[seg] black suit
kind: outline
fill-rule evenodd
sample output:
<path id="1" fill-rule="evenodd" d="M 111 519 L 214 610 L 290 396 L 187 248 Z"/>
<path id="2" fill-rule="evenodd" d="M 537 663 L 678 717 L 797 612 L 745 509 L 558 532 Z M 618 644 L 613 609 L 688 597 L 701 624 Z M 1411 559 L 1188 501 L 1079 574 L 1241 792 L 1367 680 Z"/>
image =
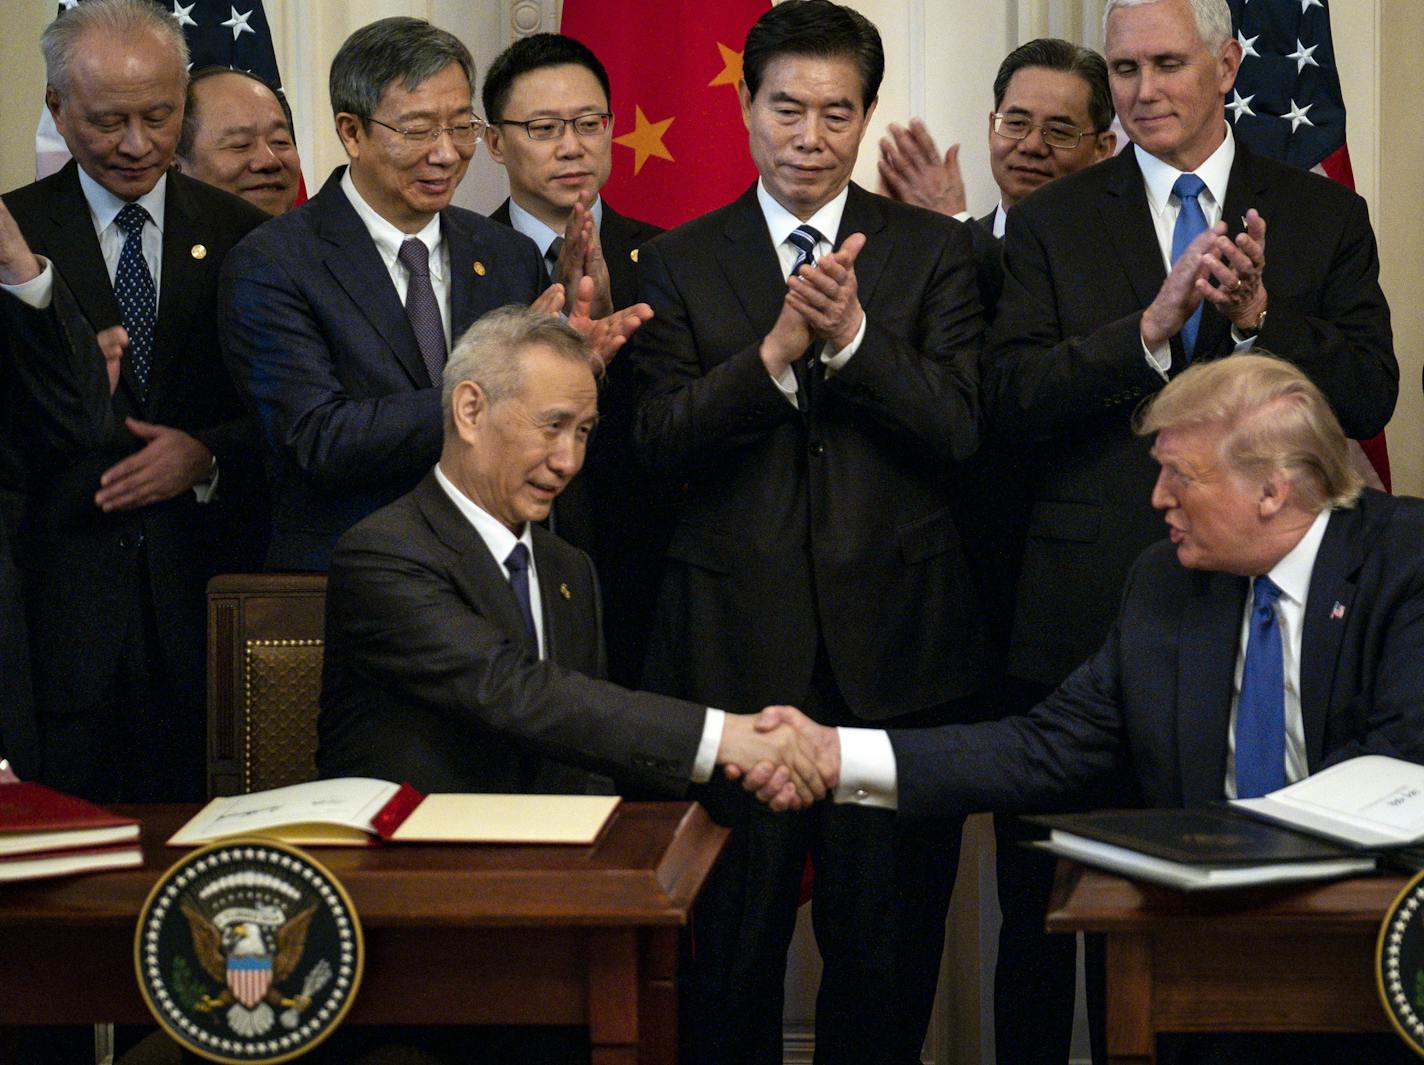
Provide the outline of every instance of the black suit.
<path id="1" fill-rule="evenodd" d="M 637 467 L 630 442 L 634 387 L 632 363 L 626 352 L 612 360 L 600 384 L 599 425 L 589 445 L 583 468 L 555 501 L 554 520 L 559 536 L 593 557 L 603 597 L 603 617 L 611 680 L 633 687 L 639 683 L 655 599 L 662 555 L 666 547 L 669 504 L 659 499 Z M 642 245 L 662 231 L 659 227 L 620 215 L 604 200 L 599 235 L 608 270 L 613 307 L 620 310 L 637 302 L 636 258 Z M 511 224 L 508 200 L 489 217 L 505 225 Z"/>
<path id="2" fill-rule="evenodd" d="M 1011 641 L 1009 668 L 1017 677 L 1055 685 L 1095 649 L 1112 622 L 1122 581 L 1136 553 L 1162 536 L 1162 523 L 1147 504 L 1155 476 L 1146 441 L 1134 437 L 1129 423 L 1136 404 L 1164 384 L 1144 358 L 1139 332 L 1141 314 L 1161 287 L 1165 271 L 1134 150 L 1048 184 L 1015 206 L 1008 216 L 1003 294 L 985 360 L 986 408 L 995 437 L 1035 445 L 1031 517 Z M 1378 258 L 1363 199 L 1332 181 L 1255 155 L 1238 142 L 1222 216 L 1234 235 L 1248 209 L 1255 206 L 1267 223 L 1265 281 L 1270 310 L 1257 344 L 1296 363 L 1326 394 L 1348 435 L 1365 439 L 1383 429 L 1395 404 L 1397 376 L 1387 305 L 1378 284 Z M 1228 320 L 1206 307 L 1196 346 L 1196 359 L 1223 357 L 1233 349 Z M 1186 365 L 1179 338 L 1172 338 L 1173 366 Z"/>
<path id="3" fill-rule="evenodd" d="M 318 766 L 324 776 L 365 775 L 412 782 L 420 790 L 514 792 L 583 791 L 589 775 L 569 768 L 570 763 L 676 795 L 686 790 L 704 723 L 705 707 L 646 693 L 629 692 L 601 680 L 604 656 L 596 579 L 589 558 L 537 525 L 531 529 L 541 598 L 546 657 L 541 661 L 526 641 L 521 615 L 502 566 L 432 475 L 428 473 L 415 490 L 358 524 L 339 541 L 330 569 Z"/>
<path id="4" fill-rule="evenodd" d="M 868 238 L 855 267 L 868 325 L 861 347 L 840 371 L 828 376 L 817 358 L 797 364 L 803 410 L 786 400 L 757 355 L 779 312 L 786 283 L 754 187 L 733 203 L 655 239 L 640 252 L 640 293 L 657 314 L 634 338 L 640 390 L 634 437 L 645 466 L 685 496 L 668 553 L 644 683 L 655 689 L 735 710 L 791 702 L 830 722 L 885 721 L 893 726 L 945 719 L 987 679 L 988 642 L 949 503 L 955 467 L 977 445 L 977 347 L 981 327 L 970 239 L 960 223 L 866 193 L 852 184 L 836 243 L 857 230 Z M 957 821 L 927 839 L 905 836 L 892 818 L 820 811 L 774 819 L 714 795 L 713 813 L 740 826 L 699 908 L 698 958 L 687 997 L 686 1053 L 708 1061 L 780 1062 L 781 976 L 803 857 L 809 847 L 817 866 L 817 931 L 827 963 L 818 1010 L 817 1047 L 862 1062 L 916 1059 L 928 1017 L 958 836 Z"/>
<path id="5" fill-rule="evenodd" d="M 220 305 L 225 353 L 243 395 L 259 419 L 273 473 L 274 515 L 268 566 L 274 569 L 325 570 L 338 537 L 360 519 L 410 490 L 439 458 L 442 434 L 439 381 L 431 381 L 407 315 L 376 245 L 340 184 L 345 168 L 338 168 L 313 199 L 266 225 L 236 249 L 224 271 Z M 449 259 L 451 338 L 455 341 L 485 312 L 510 303 L 530 304 L 545 286 L 543 265 L 532 241 L 472 212 L 449 206 L 439 216 Z"/>
<path id="6" fill-rule="evenodd" d="M 46 451 L 57 464 L 95 447 L 112 429 L 112 414 L 106 369 L 90 329 L 68 288 L 55 270 L 50 307 L 39 311 L 8 295 L 0 295 L 0 394 L 6 398 L 0 417 L 10 440 L 29 440 L 31 448 Z M 30 655 L 19 578 L 12 559 L 10 521 L 0 520 L 0 755 L 8 758 L 22 777 L 35 777 L 39 771 L 39 748 L 30 681 Z"/>
<path id="7" fill-rule="evenodd" d="M 39 450 L 23 445 L 30 505 L 17 556 L 26 588 L 44 779 L 58 787 L 100 800 L 189 801 L 204 795 L 206 581 L 216 573 L 250 564 L 251 518 L 265 497 L 254 431 L 219 356 L 215 307 L 218 272 L 230 247 L 267 216 L 243 200 L 176 173 L 168 173 L 157 323 L 147 395 L 142 397 L 127 356 L 112 401 L 112 431 L 74 462 L 53 463 Z M 72 161 L 57 173 L 5 197 L 33 251 L 49 257 L 66 279 L 90 325 L 97 331 L 122 321 L 75 165 Z M 143 444 L 124 427 L 126 416 L 180 429 L 210 448 L 219 465 L 218 499 L 199 505 L 191 491 L 143 508 L 104 514 L 92 502 L 102 473 Z"/>

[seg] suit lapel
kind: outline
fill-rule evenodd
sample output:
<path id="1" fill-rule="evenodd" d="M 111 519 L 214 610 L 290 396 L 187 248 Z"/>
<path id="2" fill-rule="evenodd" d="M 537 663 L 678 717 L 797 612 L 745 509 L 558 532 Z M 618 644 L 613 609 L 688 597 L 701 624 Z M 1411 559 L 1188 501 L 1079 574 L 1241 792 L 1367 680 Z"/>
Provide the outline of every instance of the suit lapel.
<path id="1" fill-rule="evenodd" d="M 525 643 L 523 618 L 502 564 L 496 560 L 484 540 L 459 510 L 436 479 L 432 470 L 415 489 L 419 507 L 435 534 L 457 558 L 453 579 L 457 587 L 468 600 L 488 608 L 488 620 L 510 638 Z"/>
<path id="2" fill-rule="evenodd" d="M 411 326 L 380 253 L 340 184 L 344 168 L 338 168 L 312 201 L 318 214 L 315 224 L 316 231 L 323 240 L 322 259 L 325 266 L 346 293 L 352 304 L 389 348 L 416 388 L 432 385 Z"/>
<path id="3" fill-rule="evenodd" d="M 754 185 L 736 201 L 728 215 L 727 224 L 714 252 L 725 278 L 747 317 L 752 335 L 762 338 L 770 331 L 779 312 L 786 285 L 775 249 L 772 245 Z"/>
<path id="4" fill-rule="evenodd" d="M 1117 258 L 1141 306 L 1146 307 L 1152 302 L 1166 277 L 1166 273 L 1140 170 L 1137 165 L 1134 151 L 1130 148 L 1114 160 L 1101 164 L 1112 169 L 1106 177 L 1103 196 L 1097 206 L 1102 224 L 1098 231 L 1115 246 Z"/>
<path id="5" fill-rule="evenodd" d="M 484 276 L 475 270 L 475 261 L 480 258 L 479 242 L 474 232 L 454 212 L 446 211 L 442 213 L 442 230 L 449 252 L 452 337 L 457 340 L 489 305 L 489 301 L 477 299 L 479 287 L 484 283 Z M 508 224 L 508 211 L 506 207 L 504 223 Z"/>
<path id="6" fill-rule="evenodd" d="M 1183 609 L 1178 640 L 1178 674 L 1176 681 L 1178 749 L 1183 805 L 1192 805 L 1221 799 L 1223 793 L 1231 699 L 1247 585 L 1244 579 L 1216 573 L 1204 576 Z"/>
<path id="7" fill-rule="evenodd" d="M 1356 578 L 1363 556 L 1363 538 L 1359 528 L 1364 518 L 1358 504 L 1354 509 L 1332 511 L 1312 572 L 1303 624 L 1300 669 L 1300 694 L 1308 768 L 1311 773 L 1319 768 L 1323 755 L 1325 734 L 1335 673 L 1357 585 Z"/>
<path id="8" fill-rule="evenodd" d="M 885 266 L 892 256 L 895 243 L 893 233 L 887 229 L 882 210 L 870 195 L 853 183 L 849 187 L 847 202 L 834 247 L 838 248 L 850 234 L 858 232 L 865 234 L 866 244 L 856 259 L 854 267 L 859 297 L 863 307 L 873 300 L 875 290 Z"/>
<path id="9" fill-rule="evenodd" d="M 181 180 L 176 174 L 169 174 L 165 201 L 160 297 L 154 344 L 152 373 L 145 408 L 150 411 L 162 410 L 162 400 L 178 367 L 184 340 L 189 334 L 192 317 L 204 287 L 203 278 L 217 260 L 206 257 L 207 243 L 203 238 L 202 220 L 198 218 Z M 200 258 L 197 250 L 200 246 L 204 249 Z"/>
<path id="10" fill-rule="evenodd" d="M 587 658 L 582 652 L 591 630 L 588 620 L 592 613 L 590 605 L 575 603 L 573 589 L 575 585 L 563 565 L 564 556 L 550 545 L 557 543 L 556 537 L 536 525 L 532 531 L 539 582 L 546 659 L 575 667 Z"/>
<path id="11" fill-rule="evenodd" d="M 58 175 L 57 194 L 51 202 L 49 219 L 51 230 L 47 252 L 52 255 L 87 320 L 96 331 L 121 323 L 122 313 L 117 302 L 94 228 L 93 218 L 79 181 L 77 164 L 71 160 Z M 134 409 L 139 409 L 139 387 L 129 359 L 125 357 L 121 362 L 120 388 L 126 390 Z"/>

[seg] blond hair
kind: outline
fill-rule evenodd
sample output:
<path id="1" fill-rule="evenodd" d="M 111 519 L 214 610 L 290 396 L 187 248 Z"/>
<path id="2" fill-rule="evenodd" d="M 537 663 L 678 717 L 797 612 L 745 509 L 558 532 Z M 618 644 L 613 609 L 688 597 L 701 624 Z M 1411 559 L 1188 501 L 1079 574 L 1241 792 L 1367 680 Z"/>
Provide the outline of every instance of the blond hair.
<path id="1" fill-rule="evenodd" d="M 1323 394 L 1296 366 L 1259 349 L 1255 352 L 1192 365 L 1138 411 L 1135 428 L 1139 435 L 1152 435 L 1165 429 L 1209 425 L 1223 428 L 1217 457 L 1228 470 L 1253 478 L 1285 472 L 1302 507 L 1311 511 L 1353 505 L 1365 484 L 1351 462 L 1347 439 Z"/>

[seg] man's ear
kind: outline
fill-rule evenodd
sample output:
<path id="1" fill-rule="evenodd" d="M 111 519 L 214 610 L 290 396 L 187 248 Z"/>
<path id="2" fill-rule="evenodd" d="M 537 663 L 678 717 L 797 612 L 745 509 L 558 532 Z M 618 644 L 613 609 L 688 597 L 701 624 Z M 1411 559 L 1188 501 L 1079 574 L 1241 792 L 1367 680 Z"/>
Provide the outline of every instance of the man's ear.
<path id="1" fill-rule="evenodd" d="M 738 81 L 737 88 L 744 124 L 749 130 L 751 119 L 752 96 L 744 78 Z"/>
<path id="2" fill-rule="evenodd" d="M 58 91 L 51 85 L 47 85 L 45 90 L 44 99 L 45 104 L 57 124 L 61 106 L 61 100 Z"/>
<path id="3" fill-rule="evenodd" d="M 1269 520 L 1285 509 L 1293 499 L 1293 482 L 1284 470 L 1277 470 L 1272 472 L 1262 485 L 1258 502 L 1258 512 L 1261 520 Z"/>
<path id="4" fill-rule="evenodd" d="M 476 382 L 467 380 L 458 383 L 452 393 L 451 418 L 455 431 L 462 441 L 473 444 L 482 427 L 483 420 L 488 417 L 490 406 L 487 396 Z"/>
<path id="5" fill-rule="evenodd" d="M 340 112 L 335 117 L 335 128 L 339 138 L 349 158 L 355 160 L 359 157 L 366 130 L 364 121 L 359 117 L 348 112 Z"/>
<path id="6" fill-rule="evenodd" d="M 1116 131 L 1111 128 L 1095 135 L 1096 145 L 1093 155 L 1093 162 L 1100 162 L 1113 156 L 1116 148 L 1117 138 Z"/>
<path id="7" fill-rule="evenodd" d="M 486 125 L 483 137 L 487 153 L 494 161 L 503 165 L 505 161 L 502 153 L 502 128 L 491 121 Z"/>

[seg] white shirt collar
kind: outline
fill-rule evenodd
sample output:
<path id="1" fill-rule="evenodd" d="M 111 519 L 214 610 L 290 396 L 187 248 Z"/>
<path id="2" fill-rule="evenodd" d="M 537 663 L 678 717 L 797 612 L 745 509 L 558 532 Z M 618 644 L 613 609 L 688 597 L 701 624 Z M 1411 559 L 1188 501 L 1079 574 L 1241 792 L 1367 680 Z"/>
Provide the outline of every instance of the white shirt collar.
<path id="1" fill-rule="evenodd" d="M 509 211 L 512 228 L 533 240 L 539 248 L 541 256 L 546 256 L 550 246 L 555 238 L 564 234 L 555 230 L 518 204 L 511 195 L 509 202 Z M 600 196 L 595 198 L 592 208 L 595 228 L 601 228 L 603 205 Z"/>
<path id="2" fill-rule="evenodd" d="M 407 234 L 383 217 L 366 201 L 355 185 L 348 166 L 341 180 L 341 187 L 368 231 L 379 252 L 388 265 L 397 261 L 400 245 L 412 235 L 421 240 L 430 252 L 431 274 L 438 278 L 443 276 L 443 256 L 435 254 L 440 248 L 442 240 L 441 220 L 438 213 L 416 234 Z"/>
<path id="3" fill-rule="evenodd" d="M 777 202 L 767 190 L 763 182 L 759 178 L 757 188 L 758 201 L 767 224 L 774 247 L 779 248 L 793 231 L 803 224 L 811 226 L 821 233 L 827 243 L 834 246 L 848 197 L 849 184 L 835 197 L 821 208 L 809 219 L 803 222 Z"/>
<path id="4" fill-rule="evenodd" d="M 123 200 L 94 180 L 81 166 L 78 171 L 81 188 L 94 220 L 97 232 L 102 233 L 113 224 L 118 214 L 128 201 Z M 165 172 L 152 189 L 135 201 L 147 211 L 154 225 L 161 234 L 163 228 L 166 199 L 167 176 Z"/>
<path id="5" fill-rule="evenodd" d="M 1184 172 L 1146 152 L 1140 145 L 1134 145 L 1137 161 L 1144 179 L 1147 195 L 1154 213 L 1160 214 L 1169 199 L 1173 185 Z M 1202 180 L 1218 207 L 1224 208 L 1225 198 L 1235 151 L 1234 137 L 1230 124 L 1226 123 L 1226 132 L 1223 143 L 1193 172 Z"/>
<path id="6" fill-rule="evenodd" d="M 502 566 L 517 543 L 524 543 L 529 553 L 532 568 L 534 554 L 530 530 L 527 522 L 519 536 L 515 536 L 504 524 L 466 496 L 446 475 L 438 463 L 434 469 L 436 480 L 468 522 L 472 525 L 486 545 L 497 562 Z"/>
<path id="7" fill-rule="evenodd" d="M 1006 215 L 1007 209 L 1001 201 L 996 206 L 992 227 L 992 235 L 996 238 L 1001 239 L 1005 236 L 1006 222 Z"/>
<path id="8" fill-rule="evenodd" d="M 1301 606 L 1305 605 L 1315 562 L 1331 515 L 1331 510 L 1327 508 L 1320 512 L 1302 538 L 1266 575 L 1281 590 L 1282 594 Z"/>

